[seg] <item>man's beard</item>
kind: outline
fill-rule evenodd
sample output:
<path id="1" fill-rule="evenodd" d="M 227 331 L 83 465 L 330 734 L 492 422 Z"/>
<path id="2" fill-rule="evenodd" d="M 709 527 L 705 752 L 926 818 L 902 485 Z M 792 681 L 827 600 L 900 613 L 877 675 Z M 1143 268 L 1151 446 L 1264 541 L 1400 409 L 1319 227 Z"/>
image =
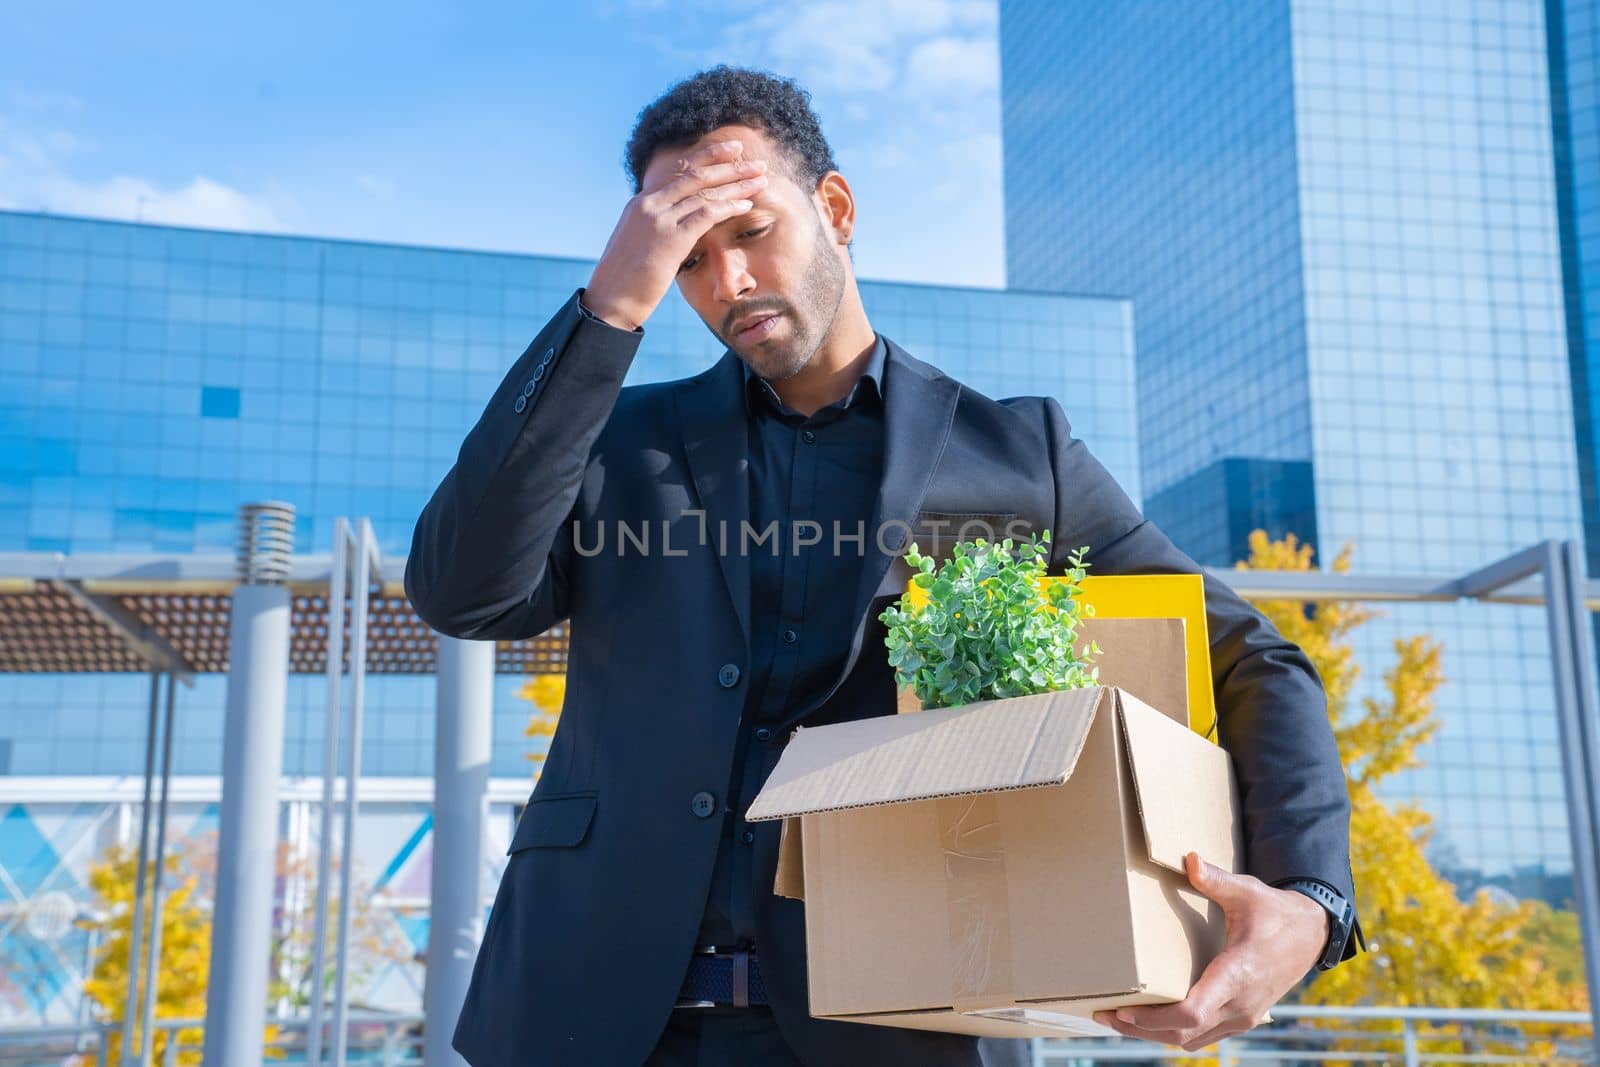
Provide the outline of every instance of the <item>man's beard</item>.
<path id="1" fill-rule="evenodd" d="M 830 331 L 843 298 L 845 286 L 845 272 L 834 253 L 826 230 L 817 218 L 812 257 L 807 266 L 797 298 L 800 305 L 780 309 L 783 319 L 779 328 L 788 330 L 784 340 L 758 344 L 748 353 L 739 352 L 758 376 L 771 381 L 780 381 L 792 377 L 812 361 Z"/>

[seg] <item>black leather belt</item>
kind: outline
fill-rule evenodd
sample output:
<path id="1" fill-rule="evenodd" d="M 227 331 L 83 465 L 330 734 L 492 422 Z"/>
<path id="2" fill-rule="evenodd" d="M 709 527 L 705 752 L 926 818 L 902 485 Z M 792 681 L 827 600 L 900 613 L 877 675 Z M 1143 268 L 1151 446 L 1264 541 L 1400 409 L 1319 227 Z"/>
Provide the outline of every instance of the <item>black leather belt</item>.
<path id="1" fill-rule="evenodd" d="M 742 949 L 722 949 L 715 946 L 701 946 L 696 949 L 690 960 L 684 983 L 675 1008 L 702 1008 L 728 1005 L 738 1007 L 768 1004 L 764 983 L 760 972 L 758 959 L 754 952 Z"/>

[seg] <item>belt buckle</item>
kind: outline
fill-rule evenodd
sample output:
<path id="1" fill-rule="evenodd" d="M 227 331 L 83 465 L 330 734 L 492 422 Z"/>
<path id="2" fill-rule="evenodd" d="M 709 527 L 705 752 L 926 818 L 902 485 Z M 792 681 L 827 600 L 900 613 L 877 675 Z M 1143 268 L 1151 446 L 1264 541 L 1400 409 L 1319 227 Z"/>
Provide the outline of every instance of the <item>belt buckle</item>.
<path id="1" fill-rule="evenodd" d="M 695 946 L 693 955 L 734 959 L 733 996 L 733 1006 L 748 1007 L 748 981 L 749 959 L 753 954 L 749 948 L 742 947 L 724 948 L 714 945 Z M 680 1000 L 674 1003 L 674 1009 L 694 1009 L 726 1006 L 719 1002 L 707 1000 Z"/>
<path id="2" fill-rule="evenodd" d="M 710 1008 L 718 1006 L 718 1002 L 707 1000 L 684 1000 L 680 999 L 674 1005 L 674 1009 L 689 1009 Z M 696 946 L 693 952 L 694 955 L 712 956 L 718 955 L 720 950 L 714 944 L 704 946 Z"/>

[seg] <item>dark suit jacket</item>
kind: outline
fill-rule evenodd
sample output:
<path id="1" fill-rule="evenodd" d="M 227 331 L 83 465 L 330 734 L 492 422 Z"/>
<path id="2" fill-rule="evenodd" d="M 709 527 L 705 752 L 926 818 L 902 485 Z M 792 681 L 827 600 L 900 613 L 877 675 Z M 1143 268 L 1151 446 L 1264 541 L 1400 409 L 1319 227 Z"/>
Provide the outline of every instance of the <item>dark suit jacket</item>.
<path id="1" fill-rule="evenodd" d="M 439 632 L 464 639 L 524 639 L 570 619 L 567 696 L 543 771 L 517 827 L 453 1042 L 473 1065 L 636 1064 L 649 1052 L 673 1007 L 705 904 L 722 822 L 691 810 L 694 795 L 727 789 L 748 669 L 749 562 L 734 546 L 747 507 L 746 440 L 738 356 L 729 351 L 699 375 L 663 383 L 621 386 L 642 337 L 583 317 L 575 291 L 511 368 L 419 518 L 405 572 L 405 591 L 420 617 Z M 989 399 L 888 341 L 884 471 L 856 590 L 850 651 L 828 693 L 809 706 L 794 708 L 767 751 L 763 781 L 791 728 L 894 713 L 897 696 L 878 613 L 901 594 L 910 572 L 899 553 L 931 518 L 972 515 L 1052 530 L 1051 574 L 1063 573 L 1070 549 L 1087 544 L 1091 574 L 1195 572 L 1201 569 L 1147 520 L 1080 440 L 1054 398 Z M 1205 580 L 1220 740 L 1235 759 L 1246 826 L 1247 871 L 1269 882 L 1293 876 L 1317 877 L 1353 897 L 1348 857 L 1348 797 L 1319 678 L 1305 655 L 1223 584 Z M 808 1014 L 803 903 L 761 894 L 757 946 L 774 1013 L 788 1041 L 807 1064 L 978 1064 L 973 1038 L 812 1019 Z M 779 824 L 760 823 L 754 845 L 758 886 L 772 884 Z M 618 544 L 617 522 L 650 531 L 650 553 Z M 725 527 L 731 551 L 717 550 Z"/>

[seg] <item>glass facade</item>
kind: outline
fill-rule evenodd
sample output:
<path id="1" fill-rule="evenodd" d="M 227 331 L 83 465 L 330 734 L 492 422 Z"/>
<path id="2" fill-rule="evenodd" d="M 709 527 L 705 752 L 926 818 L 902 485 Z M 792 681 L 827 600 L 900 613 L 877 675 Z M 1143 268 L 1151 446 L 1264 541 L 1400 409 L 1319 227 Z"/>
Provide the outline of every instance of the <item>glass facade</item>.
<path id="1" fill-rule="evenodd" d="M 1600 227 L 1600 0 L 1546 0 L 1558 205 L 1561 233 L 1566 320 L 1573 391 L 1573 413 L 1576 432 L 1589 574 L 1600 574 L 1600 373 Z"/>
<path id="2" fill-rule="evenodd" d="M 1000 0 L 1009 284 L 1121 293 L 1134 301 L 1143 478 L 1149 514 L 1203 562 L 1226 565 L 1240 556 L 1239 518 L 1314 542 L 1324 559 L 1352 542 L 1355 571 L 1457 576 L 1543 538 L 1582 534 L 1562 302 L 1543 5 L 1537 0 L 1422 3 L 1247 0 L 1220 6 L 1148 1 L 1082 5 Z M 1361 696 L 1376 694 L 1396 636 L 1424 631 L 1442 643 L 1447 684 L 1437 697 L 1442 730 L 1422 754 L 1428 765 L 1390 781 L 1392 796 L 1418 800 L 1436 816 L 1435 858 L 1465 890 L 1489 880 L 1525 894 L 1565 898 L 1571 870 L 1543 616 L 1525 608 L 1465 604 L 1392 606 L 1360 635 Z"/>
<path id="3" fill-rule="evenodd" d="M 336 515 L 371 517 L 385 555 L 405 555 L 416 517 L 510 362 L 593 269 L 589 261 L 217 232 L 0 211 L 0 551 L 123 552 L 232 552 L 238 504 L 271 498 L 297 504 L 297 550 L 327 552 Z M 875 329 L 991 397 L 1040 393 L 1060 399 L 1075 429 L 1136 500 L 1140 498 L 1131 314 L 1125 299 L 862 281 L 861 290 Z M 104 840 L 127 839 L 131 807 L 105 803 L 106 777 L 139 774 L 149 682 L 144 676 L 0 675 L 0 856 L 0 902 L 58 890 L 81 900 L 86 866 Z M 362 869 L 388 920 L 386 937 L 421 947 L 426 941 L 426 782 L 432 772 L 433 680 L 411 676 L 372 676 L 367 682 L 363 769 L 371 779 L 359 835 Z M 83 935 L 45 946 L 16 933 L 0 939 L 4 959 L 28 960 L 0 1005 L 0 1021 L 73 1018 Z M 649 323 L 629 384 L 683 377 L 709 366 L 723 348 L 674 291 Z M 182 784 L 218 773 L 225 679 L 203 675 L 178 695 L 173 767 Z M 320 774 L 325 682 L 319 677 L 290 677 L 284 771 L 289 777 Z M 492 774 L 526 783 L 533 770 L 523 729 L 533 708 L 515 695 L 520 678 L 496 679 Z M 404 1008 L 421 986 L 414 963 L 383 963 L 362 985 L 371 1002 Z M 310 807 L 285 809 L 285 838 L 315 834 Z M 215 808 L 184 808 L 202 828 Z M 517 796 L 516 782 L 499 781 L 500 793 Z"/>

